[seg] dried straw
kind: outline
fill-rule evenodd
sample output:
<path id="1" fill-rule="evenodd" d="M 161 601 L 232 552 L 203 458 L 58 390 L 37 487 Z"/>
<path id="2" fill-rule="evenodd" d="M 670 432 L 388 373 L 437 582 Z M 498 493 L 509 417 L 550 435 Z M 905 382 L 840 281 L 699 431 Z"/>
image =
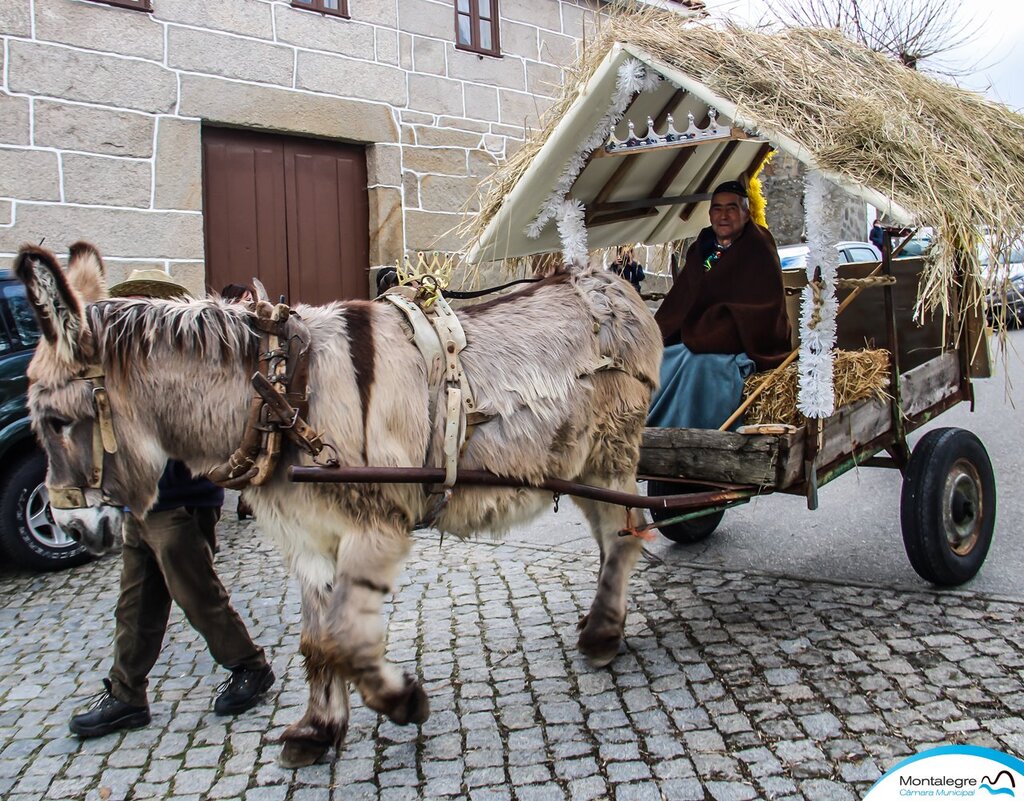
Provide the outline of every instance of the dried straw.
<path id="1" fill-rule="evenodd" d="M 977 303 L 983 290 L 978 259 L 979 232 L 986 233 L 997 263 L 1006 262 L 1011 243 L 1024 231 L 1024 117 L 984 98 L 915 71 L 847 39 L 836 31 L 798 28 L 775 32 L 688 20 L 670 12 L 651 8 L 606 16 L 563 82 L 564 91 L 541 121 L 541 127 L 495 173 L 483 189 L 480 213 L 466 224 L 465 233 L 474 237 L 482 232 L 565 113 L 615 42 L 631 42 L 697 79 L 718 94 L 738 104 L 744 116 L 765 129 L 783 132 L 808 148 L 819 166 L 888 196 L 915 214 L 919 223 L 935 227 L 938 241 L 919 288 L 922 306 L 962 320 L 964 309 Z M 964 292 L 950 293 L 959 285 L 957 258 L 970 276 Z"/>
<path id="2" fill-rule="evenodd" d="M 867 350 L 855 351 L 835 351 L 834 376 L 836 408 L 868 397 L 887 398 L 885 390 L 889 382 L 889 361 L 887 351 L 881 349 Z M 797 409 L 798 379 L 797 364 L 793 363 L 779 373 L 775 380 L 758 397 L 744 415 L 744 423 L 748 425 L 774 423 L 802 425 L 807 421 Z M 750 376 L 745 382 L 744 397 L 748 396 L 766 378 L 766 372 Z"/>

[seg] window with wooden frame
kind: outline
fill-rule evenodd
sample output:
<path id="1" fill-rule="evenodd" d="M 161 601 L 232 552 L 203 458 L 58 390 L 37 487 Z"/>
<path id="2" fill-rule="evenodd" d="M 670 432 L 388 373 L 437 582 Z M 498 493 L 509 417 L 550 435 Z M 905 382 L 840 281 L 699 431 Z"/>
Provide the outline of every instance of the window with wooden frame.
<path id="1" fill-rule="evenodd" d="M 151 0 L 92 0 L 92 1 L 108 5 L 138 10 L 149 12 L 152 11 L 152 4 Z"/>
<path id="2" fill-rule="evenodd" d="M 322 14 L 338 16 L 348 18 L 349 16 L 347 0 L 291 0 L 292 7 L 316 11 Z"/>
<path id="3" fill-rule="evenodd" d="M 456 48 L 485 55 L 500 56 L 499 27 L 498 0 L 455 0 Z"/>

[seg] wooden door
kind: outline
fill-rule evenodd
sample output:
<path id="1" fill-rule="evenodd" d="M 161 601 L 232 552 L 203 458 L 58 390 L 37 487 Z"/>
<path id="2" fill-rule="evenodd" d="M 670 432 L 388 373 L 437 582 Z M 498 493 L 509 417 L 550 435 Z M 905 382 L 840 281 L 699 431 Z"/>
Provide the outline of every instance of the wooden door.
<path id="1" fill-rule="evenodd" d="M 273 300 L 283 294 L 288 302 L 324 303 L 332 300 L 368 297 L 368 212 L 365 153 L 362 147 L 233 129 L 203 128 L 204 215 L 207 282 L 210 289 L 218 291 L 228 283 L 248 284 L 254 275 L 263 282 Z"/>

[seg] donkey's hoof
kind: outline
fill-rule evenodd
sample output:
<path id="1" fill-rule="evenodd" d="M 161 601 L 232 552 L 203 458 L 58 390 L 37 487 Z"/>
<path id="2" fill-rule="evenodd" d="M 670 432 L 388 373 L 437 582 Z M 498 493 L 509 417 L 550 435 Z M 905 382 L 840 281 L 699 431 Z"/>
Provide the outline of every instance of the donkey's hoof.
<path id="1" fill-rule="evenodd" d="M 603 668 L 612 662 L 618 654 L 622 640 L 622 631 L 618 628 L 612 630 L 606 629 L 600 630 L 595 626 L 583 629 L 578 640 L 578 648 L 592 667 Z"/>
<path id="2" fill-rule="evenodd" d="M 281 767 L 292 769 L 313 765 L 321 759 L 330 748 L 329 744 L 306 738 L 295 738 L 284 741 L 278 761 Z"/>
<path id="3" fill-rule="evenodd" d="M 348 724 L 347 720 L 332 724 L 315 718 L 311 718 L 307 715 L 303 719 L 289 726 L 280 737 L 279 741 L 283 747 L 278 761 L 281 766 L 287 768 L 297 768 L 312 765 L 321 759 L 333 745 L 339 750 L 347 732 Z"/>
<path id="4" fill-rule="evenodd" d="M 395 723 L 399 725 L 416 724 L 423 724 L 429 717 L 429 701 L 426 694 L 416 679 L 405 673 L 403 688 L 397 693 L 383 698 L 381 711 Z"/>

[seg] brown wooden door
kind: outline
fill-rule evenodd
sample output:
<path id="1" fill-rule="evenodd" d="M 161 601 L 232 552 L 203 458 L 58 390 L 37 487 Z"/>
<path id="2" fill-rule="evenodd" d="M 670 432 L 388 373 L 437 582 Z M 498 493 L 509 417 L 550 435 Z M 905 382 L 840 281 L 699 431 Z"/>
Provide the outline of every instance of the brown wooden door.
<path id="1" fill-rule="evenodd" d="M 331 300 L 368 297 L 368 209 L 365 152 L 361 147 L 317 140 L 219 128 L 203 128 L 204 217 L 208 286 L 217 292 L 228 283 L 248 284 L 254 275 L 263 282 L 273 300 L 283 294 L 288 302 L 324 303 Z"/>

